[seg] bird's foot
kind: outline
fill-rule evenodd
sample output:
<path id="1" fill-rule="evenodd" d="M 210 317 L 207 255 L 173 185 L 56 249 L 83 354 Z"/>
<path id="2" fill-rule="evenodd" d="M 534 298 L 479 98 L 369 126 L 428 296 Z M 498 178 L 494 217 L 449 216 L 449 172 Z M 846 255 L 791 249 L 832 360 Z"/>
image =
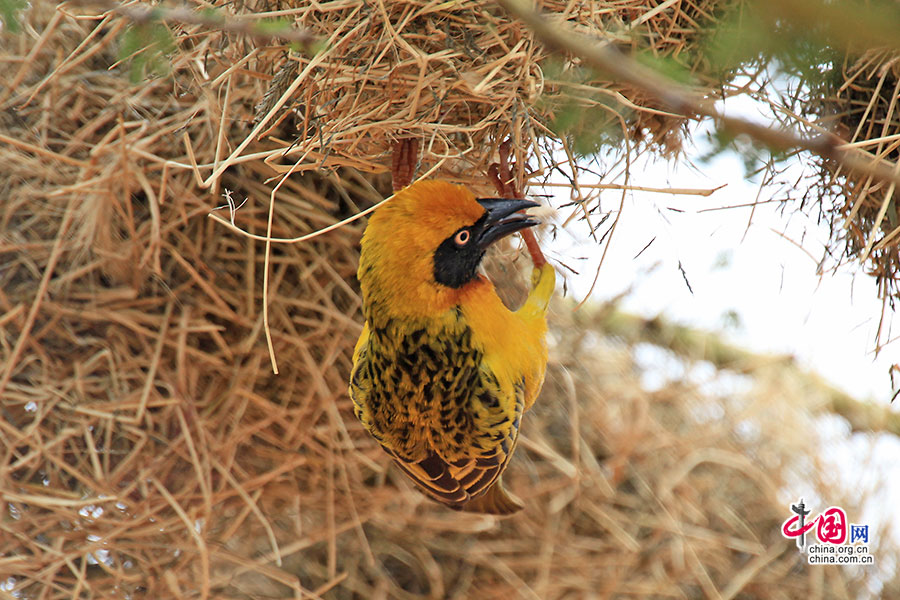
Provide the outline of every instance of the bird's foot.
<path id="1" fill-rule="evenodd" d="M 494 163 L 490 165 L 488 174 L 499 196 L 505 198 L 521 198 L 524 196 L 518 190 L 515 185 L 515 179 L 512 174 L 512 170 L 509 161 L 509 153 L 511 145 L 511 141 L 507 139 L 500 146 L 498 150 L 500 159 L 499 163 Z"/>
<path id="2" fill-rule="evenodd" d="M 403 138 L 394 143 L 392 154 L 392 184 L 394 192 L 401 190 L 412 182 L 418 159 L 419 144 L 417 139 L 413 138 Z"/>
<path id="3" fill-rule="evenodd" d="M 517 189 L 511 167 L 509 163 L 509 156 L 511 141 L 508 139 L 499 146 L 499 163 L 494 163 L 489 167 L 488 174 L 500 198 L 524 198 L 523 194 Z M 539 269 L 547 262 L 531 229 L 524 229 L 520 233 L 531 257 L 534 266 Z"/>

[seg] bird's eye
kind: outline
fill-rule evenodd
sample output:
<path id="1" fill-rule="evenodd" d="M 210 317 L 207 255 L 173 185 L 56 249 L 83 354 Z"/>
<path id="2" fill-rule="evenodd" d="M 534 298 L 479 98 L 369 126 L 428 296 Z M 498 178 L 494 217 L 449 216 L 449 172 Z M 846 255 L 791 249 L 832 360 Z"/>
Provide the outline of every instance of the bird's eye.
<path id="1" fill-rule="evenodd" d="M 470 238 L 470 233 L 468 229 L 463 229 L 456 233 L 454 237 L 454 241 L 457 246 L 465 246 L 469 242 Z"/>

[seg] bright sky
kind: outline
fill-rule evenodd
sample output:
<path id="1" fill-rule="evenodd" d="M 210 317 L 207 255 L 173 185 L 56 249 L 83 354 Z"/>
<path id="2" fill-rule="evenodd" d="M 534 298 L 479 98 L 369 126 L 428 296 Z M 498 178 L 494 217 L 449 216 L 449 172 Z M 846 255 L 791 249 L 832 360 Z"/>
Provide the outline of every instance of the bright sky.
<path id="1" fill-rule="evenodd" d="M 602 267 L 593 300 L 608 300 L 630 289 L 621 302 L 622 309 L 647 316 L 662 314 L 677 323 L 723 332 L 725 339 L 741 347 L 764 353 L 792 354 L 801 367 L 815 372 L 858 399 L 888 406 L 893 393 L 888 368 L 900 360 L 900 338 L 875 357 L 873 350 L 882 309 L 874 281 L 853 263 L 823 275 L 815 274 L 829 234 L 826 226 L 804 216 L 791 204 L 783 210 L 779 203 L 759 204 L 751 217 L 750 207 L 702 212 L 706 209 L 754 203 L 760 183 L 746 180 L 742 160 L 732 153 L 720 155 L 709 163 L 690 165 L 691 156 L 701 156 L 696 150 L 678 161 L 637 162 L 632 171 L 632 186 L 684 188 L 723 188 L 708 197 L 629 192 L 611 245 Z M 821 447 L 815 450 L 832 466 L 847 490 L 860 490 L 868 500 L 861 515 L 848 515 L 849 521 L 893 528 L 893 539 L 900 545 L 900 527 L 893 518 L 900 503 L 900 440 L 890 434 L 848 436 L 846 421 L 822 416 Z M 595 241 L 572 238 L 580 229 L 577 223 L 561 231 L 548 256 L 562 259 L 581 273 L 577 276 L 567 275 L 569 289 L 578 300 L 584 297 L 592 283 L 601 254 Z M 831 501 L 810 490 L 805 482 L 797 482 L 796 489 L 784 490 L 786 503 L 803 496 L 821 512 Z M 622 192 L 609 190 L 601 196 L 604 211 L 618 211 Z M 898 338 L 900 321 L 890 330 L 891 312 L 887 312 L 882 339 Z M 896 557 L 875 557 L 883 575 L 896 568 Z M 882 591 L 880 575 L 870 582 L 874 596 Z M 679 267 L 680 262 L 694 292 L 689 291 Z M 658 368 L 667 377 L 673 376 L 662 361 Z M 764 190 L 758 200 L 770 199 Z M 565 208 L 558 220 L 570 214 Z M 560 196 L 554 205 L 568 200 Z M 892 407 L 900 411 L 900 399 Z"/>
<path id="2" fill-rule="evenodd" d="M 646 192 L 629 192 L 592 297 L 601 302 L 631 288 L 621 307 L 650 317 L 661 313 L 675 321 L 709 330 L 724 330 L 729 341 L 757 352 L 791 354 L 805 367 L 814 370 L 855 397 L 887 403 L 893 394 L 887 369 L 900 358 L 900 340 L 885 349 L 876 357 L 873 351 L 882 308 L 873 279 L 860 271 L 855 263 L 841 268 L 837 273 L 815 274 L 828 237 L 827 229 L 790 206 L 785 210 L 777 203 L 757 204 L 750 223 L 751 207 L 701 212 L 706 209 L 754 203 L 759 190 L 758 182 L 746 181 L 742 161 L 734 154 L 724 154 L 693 169 L 684 159 L 673 163 L 640 161 L 633 170 L 632 184 L 640 186 L 708 189 L 726 185 L 710 196 L 679 196 Z M 591 286 L 600 258 L 595 241 L 575 240 L 565 232 L 579 233 L 580 224 L 568 225 L 552 249 L 581 275 L 567 276 L 569 287 L 580 300 Z M 604 210 L 618 211 L 622 192 L 607 190 L 600 196 Z M 680 261 L 693 292 L 689 290 L 678 266 Z M 737 315 L 737 323 L 727 316 L 730 312 Z M 759 200 L 769 199 L 764 191 Z M 883 340 L 890 328 L 884 327 Z"/>

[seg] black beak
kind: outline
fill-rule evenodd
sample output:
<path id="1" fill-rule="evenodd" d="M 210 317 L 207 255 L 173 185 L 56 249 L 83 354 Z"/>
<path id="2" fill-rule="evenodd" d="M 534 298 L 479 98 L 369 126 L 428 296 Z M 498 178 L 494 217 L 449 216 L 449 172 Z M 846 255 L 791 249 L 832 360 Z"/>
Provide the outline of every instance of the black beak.
<path id="1" fill-rule="evenodd" d="M 518 211 L 540 205 L 536 202 L 521 199 L 489 198 L 476 200 L 486 209 L 485 219 L 482 231 L 477 241 L 479 247 L 485 249 L 498 240 L 520 230 L 537 225 L 540 222 Z"/>

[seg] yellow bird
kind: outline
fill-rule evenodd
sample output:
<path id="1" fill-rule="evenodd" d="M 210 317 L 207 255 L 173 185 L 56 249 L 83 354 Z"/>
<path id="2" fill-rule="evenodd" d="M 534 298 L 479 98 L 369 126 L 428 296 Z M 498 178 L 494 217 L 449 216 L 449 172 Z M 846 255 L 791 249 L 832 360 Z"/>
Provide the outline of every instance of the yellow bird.
<path id="1" fill-rule="evenodd" d="M 363 235 L 358 273 L 366 322 L 354 352 L 349 391 L 357 418 L 411 479 L 428 495 L 453 509 L 507 515 L 521 509 L 523 504 L 505 491 L 499 479 L 515 448 L 522 415 L 533 403 L 543 383 L 547 359 L 546 310 L 555 285 L 555 271 L 547 263 L 533 269 L 531 294 L 519 310 L 512 312 L 504 306 L 490 281 L 477 271 L 486 250 L 494 241 L 538 223 L 520 211 L 538 204 L 522 199 L 476 199 L 467 188 L 441 181 L 419 181 L 396 193 L 395 197 L 374 212 Z"/>

